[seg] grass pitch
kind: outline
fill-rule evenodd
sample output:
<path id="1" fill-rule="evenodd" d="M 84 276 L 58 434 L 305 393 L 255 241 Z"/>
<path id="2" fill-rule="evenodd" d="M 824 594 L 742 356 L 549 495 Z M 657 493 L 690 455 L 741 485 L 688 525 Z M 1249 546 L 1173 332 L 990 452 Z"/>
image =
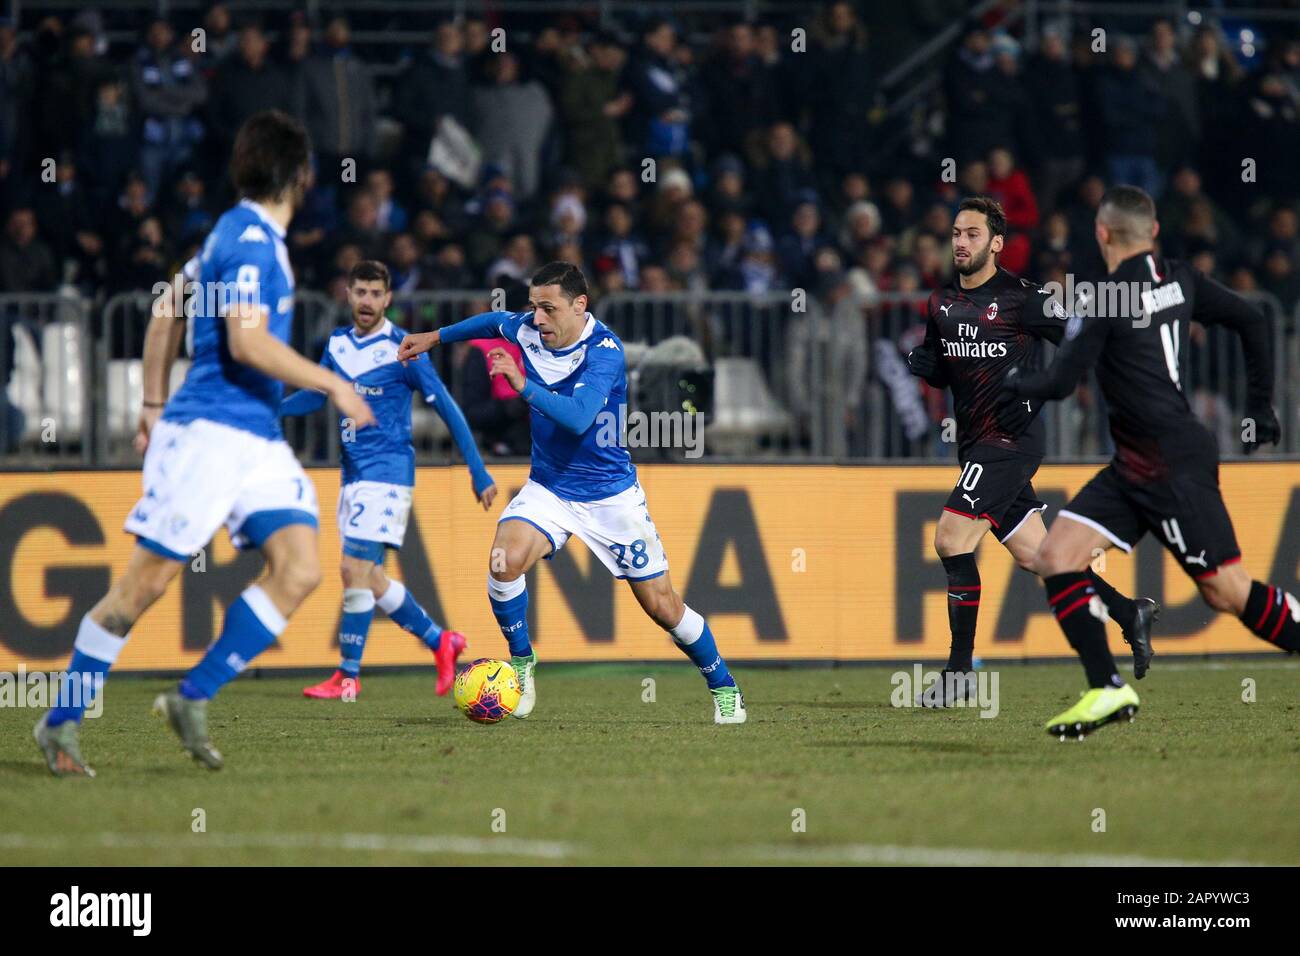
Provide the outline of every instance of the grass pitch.
<path id="1" fill-rule="evenodd" d="M 213 703 L 211 734 L 228 763 L 218 774 L 202 770 L 184 755 L 149 705 L 166 680 L 119 678 L 108 683 L 103 717 L 85 722 L 82 747 L 99 778 L 62 781 L 49 776 L 29 735 L 39 711 L 0 709 L 0 859 L 9 864 L 411 864 L 1113 863 L 1147 862 L 1300 864 L 1300 668 L 1283 657 L 1204 663 L 1163 657 L 1138 687 L 1143 707 L 1136 723 L 1108 726 L 1083 742 L 1057 742 L 1041 728 L 1084 687 L 1078 665 L 991 665 L 1000 675 L 1000 713 L 986 720 L 974 709 L 937 712 L 890 706 L 892 667 L 821 669 L 736 668 L 751 711 L 747 726 L 715 727 L 704 683 L 686 666 L 541 665 L 538 708 L 529 720 L 474 726 L 432 692 L 432 673 L 367 674 L 356 703 L 302 699 L 304 679 L 244 677 Z M 1256 703 L 1243 703 L 1243 678 L 1256 681 Z M 643 702 L 646 677 L 654 678 L 655 702 Z"/>

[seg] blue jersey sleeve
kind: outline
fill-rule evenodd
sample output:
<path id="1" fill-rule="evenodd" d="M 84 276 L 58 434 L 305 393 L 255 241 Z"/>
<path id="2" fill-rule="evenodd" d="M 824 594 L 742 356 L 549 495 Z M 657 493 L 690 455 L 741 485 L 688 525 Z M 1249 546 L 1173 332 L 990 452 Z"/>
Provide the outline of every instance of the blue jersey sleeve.
<path id="1" fill-rule="evenodd" d="M 482 313 L 440 329 L 440 342 L 451 343 L 486 338 L 505 338 L 513 341 L 519 327 L 527 314 L 500 311 Z"/>
<path id="2" fill-rule="evenodd" d="M 406 370 L 409 384 L 424 397 L 425 401 L 435 409 L 447 425 L 454 441 L 471 472 L 473 488 L 478 494 L 494 483 L 483 462 L 471 431 L 460 408 L 447 389 L 427 355 L 421 354 L 409 363 Z"/>
<path id="3" fill-rule="evenodd" d="M 614 388 L 625 373 L 625 364 L 622 352 L 616 349 L 608 350 L 596 348 L 589 351 L 586 366 L 574 388 L 572 395 L 566 396 L 548 390 L 529 379 L 520 395 L 524 400 L 568 431 L 581 434 L 589 429 Z"/>

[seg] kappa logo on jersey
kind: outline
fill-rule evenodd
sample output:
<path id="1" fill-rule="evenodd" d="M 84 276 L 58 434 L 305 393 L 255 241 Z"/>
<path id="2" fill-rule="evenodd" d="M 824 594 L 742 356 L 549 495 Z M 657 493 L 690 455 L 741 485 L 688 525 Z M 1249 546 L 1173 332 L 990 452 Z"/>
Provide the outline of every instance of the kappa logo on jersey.
<path id="1" fill-rule="evenodd" d="M 605 338 L 599 343 L 598 347 L 606 348 L 610 348 L 615 350 L 619 350 L 617 343 L 611 338 Z"/>
<path id="2" fill-rule="evenodd" d="M 268 243 L 270 240 L 266 232 L 260 225 L 254 224 L 250 224 L 244 230 L 238 238 L 238 242 L 253 242 Z"/>
<path id="3" fill-rule="evenodd" d="M 536 342 L 531 342 L 527 344 L 528 350 L 535 354 L 541 354 L 541 348 Z"/>

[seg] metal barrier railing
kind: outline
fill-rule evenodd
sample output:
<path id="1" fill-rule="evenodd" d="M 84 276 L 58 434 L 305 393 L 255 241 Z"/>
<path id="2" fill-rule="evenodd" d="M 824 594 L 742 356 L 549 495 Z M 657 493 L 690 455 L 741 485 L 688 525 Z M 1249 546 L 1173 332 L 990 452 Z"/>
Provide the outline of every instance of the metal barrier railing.
<path id="1" fill-rule="evenodd" d="M 950 396 L 927 389 L 907 372 L 905 354 L 924 337 L 926 294 L 881 294 L 862 305 L 847 297 L 831 302 L 795 290 L 757 295 L 729 292 L 605 295 L 592 310 L 625 341 L 629 363 L 630 404 L 635 408 L 652 381 L 646 356 L 668 354 L 713 374 L 713 402 L 706 426 L 705 455 L 863 460 L 904 458 L 941 459 L 954 455 Z M 138 460 L 131 446 L 143 391 L 140 357 L 153 302 L 150 292 L 116 294 L 96 311 L 89 301 L 65 294 L 0 294 L 0 369 L 6 373 L 6 403 L 0 415 L 0 444 L 10 465 L 128 464 Z M 1217 436 L 1225 458 L 1239 454 L 1246 381 L 1244 357 L 1232 331 L 1212 326 L 1193 332 L 1186 381 L 1189 403 Z M 1073 396 L 1045 409 L 1049 457 L 1076 459 L 1108 455 L 1111 449 L 1102 402 L 1092 381 Z M 1281 454 L 1300 453 L 1300 307 L 1289 317 L 1276 298 L 1263 292 L 1247 296 L 1275 319 L 1276 406 L 1284 424 Z M 489 308 L 494 294 L 479 289 L 399 294 L 394 300 L 393 321 L 412 332 L 440 327 Z M 317 359 L 334 328 L 347 323 L 346 306 L 317 291 L 298 292 L 291 344 L 306 356 Z M 284 421 L 286 437 L 306 462 L 325 465 L 339 461 L 339 432 L 331 410 Z M 457 455 L 439 418 L 417 400 L 413 410 L 413 431 L 420 463 L 445 463 Z M 437 349 L 432 356 L 453 394 L 460 394 L 462 368 L 482 357 L 464 345 Z M 182 381 L 188 362 L 183 358 L 172 371 L 172 390 Z"/>
<path id="2" fill-rule="evenodd" d="M 94 366 L 90 302 L 73 294 L 55 293 L 0 294 L 0 382 L 5 386 L 0 398 L 0 454 L 7 463 L 88 465 L 94 461 L 92 406 L 94 399 Z"/>

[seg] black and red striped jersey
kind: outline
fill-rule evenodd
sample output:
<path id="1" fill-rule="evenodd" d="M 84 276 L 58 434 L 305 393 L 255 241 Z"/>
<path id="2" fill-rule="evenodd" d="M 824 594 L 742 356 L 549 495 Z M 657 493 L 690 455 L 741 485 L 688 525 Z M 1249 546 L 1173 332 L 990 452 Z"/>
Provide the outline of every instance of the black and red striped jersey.
<path id="1" fill-rule="evenodd" d="M 1217 462 L 1218 446 L 1211 432 L 1201 424 L 1191 409 L 1186 392 L 1191 323 L 1226 326 L 1238 331 L 1244 345 L 1248 383 L 1247 402 L 1268 405 L 1273 393 L 1273 363 L 1270 320 L 1247 301 L 1195 269 L 1189 262 L 1164 259 L 1150 251 L 1124 259 L 1097 289 L 1098 302 L 1076 304 L 1080 317 L 1068 320 L 1066 339 L 1051 367 L 1042 372 L 1018 377 L 1015 388 L 1021 394 L 1050 399 L 1068 395 L 1088 369 L 1093 367 L 1108 410 L 1117 472 L 1129 481 L 1142 482 L 1162 479 L 1182 462 Z"/>
<path id="2" fill-rule="evenodd" d="M 1042 403 L 1030 400 L 1018 427 L 1010 430 L 999 421 L 998 407 L 1008 399 L 999 389 L 1008 370 L 1017 366 L 1030 369 L 1039 367 L 1042 340 L 1058 343 L 1064 335 L 1066 312 L 1050 294 L 1033 283 L 1000 269 L 987 281 L 976 288 L 963 288 L 958 278 L 930 295 L 925 347 L 935 350 L 941 367 L 937 380 L 952 388 L 959 452 L 983 444 L 1039 457 L 1045 453 L 1045 429 L 1038 415 Z"/>

